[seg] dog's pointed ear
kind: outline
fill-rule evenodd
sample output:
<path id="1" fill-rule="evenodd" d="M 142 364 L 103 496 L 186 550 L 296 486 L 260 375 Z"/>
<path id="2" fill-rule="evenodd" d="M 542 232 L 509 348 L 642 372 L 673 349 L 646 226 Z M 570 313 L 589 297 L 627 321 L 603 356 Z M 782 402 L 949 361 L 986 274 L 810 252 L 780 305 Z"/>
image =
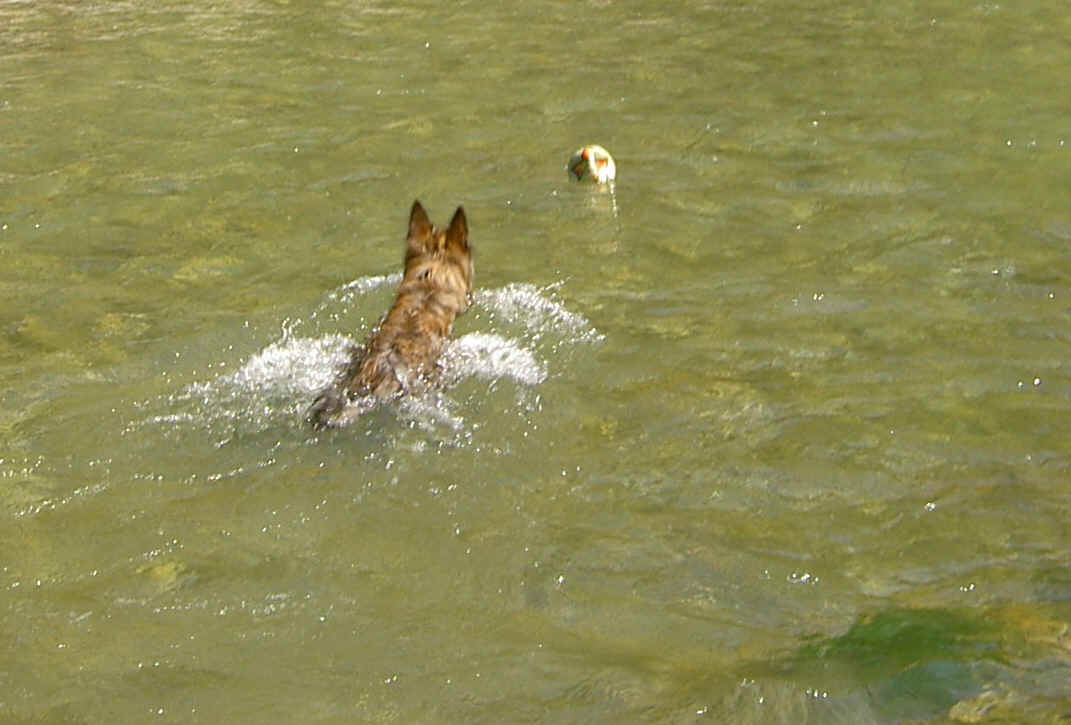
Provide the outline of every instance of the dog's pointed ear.
<path id="1" fill-rule="evenodd" d="M 467 219 L 463 207 L 459 206 L 456 211 L 452 219 L 445 235 L 448 246 L 457 246 L 463 249 L 468 249 L 468 228 Z"/>
<path id="2" fill-rule="evenodd" d="M 418 241 L 422 242 L 430 236 L 432 229 L 432 225 L 425 210 L 419 200 L 415 200 L 412 207 L 409 223 L 407 240 L 412 241 Z"/>

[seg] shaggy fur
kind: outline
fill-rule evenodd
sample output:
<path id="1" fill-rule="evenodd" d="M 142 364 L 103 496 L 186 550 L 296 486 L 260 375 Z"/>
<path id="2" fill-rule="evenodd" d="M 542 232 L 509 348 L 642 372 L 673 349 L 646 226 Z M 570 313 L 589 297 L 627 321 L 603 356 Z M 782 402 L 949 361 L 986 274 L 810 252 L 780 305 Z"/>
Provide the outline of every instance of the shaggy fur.
<path id="1" fill-rule="evenodd" d="M 404 274 L 393 305 L 362 347 L 353 348 L 349 362 L 334 382 L 319 394 L 308 410 L 307 419 L 315 428 L 343 426 L 381 402 L 409 392 L 418 391 L 433 381 L 438 371 L 437 362 L 457 316 L 467 308 L 472 289 L 473 271 L 472 252 L 468 239 L 468 226 L 463 208 L 459 206 L 445 231 L 433 226 L 419 200 L 411 208 L 404 263 Z"/>

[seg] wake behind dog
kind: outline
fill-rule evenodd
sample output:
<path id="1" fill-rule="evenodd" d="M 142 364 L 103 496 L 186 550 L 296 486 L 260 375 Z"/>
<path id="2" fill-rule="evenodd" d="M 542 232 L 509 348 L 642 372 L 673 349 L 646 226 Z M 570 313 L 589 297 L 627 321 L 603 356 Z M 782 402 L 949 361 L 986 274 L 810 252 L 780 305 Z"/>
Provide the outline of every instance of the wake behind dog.
<path id="1" fill-rule="evenodd" d="M 439 373 L 438 361 L 455 319 L 467 308 L 472 289 L 473 265 L 466 217 L 462 207 L 458 207 L 446 230 L 433 226 L 419 201 L 414 201 L 410 215 L 402 279 L 393 305 L 362 347 L 352 348 L 350 360 L 333 383 L 319 393 L 308 410 L 306 418 L 315 428 L 344 426 L 380 403 L 410 393 L 419 392 L 434 382 Z"/>

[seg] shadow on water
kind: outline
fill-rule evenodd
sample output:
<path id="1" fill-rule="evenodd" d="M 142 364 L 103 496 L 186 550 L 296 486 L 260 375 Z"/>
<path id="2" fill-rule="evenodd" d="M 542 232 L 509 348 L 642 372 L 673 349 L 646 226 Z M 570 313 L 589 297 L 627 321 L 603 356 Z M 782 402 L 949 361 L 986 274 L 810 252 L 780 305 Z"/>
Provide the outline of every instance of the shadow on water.
<path id="1" fill-rule="evenodd" d="M 704 715 L 723 714 L 734 722 L 915 723 L 1028 722 L 1066 722 L 1071 710 L 1064 679 L 1071 671 L 1071 640 L 1065 627 L 1070 607 L 1064 602 L 1050 605 L 997 607 L 980 609 L 894 608 L 860 618 L 843 635 L 811 637 L 790 654 L 763 658 L 737 669 L 735 691 L 722 704 L 704 707 Z M 1046 664 L 1035 672 L 1024 674 L 1020 667 L 1027 660 Z M 1043 700 L 1023 696 L 1025 690 L 1047 693 Z M 716 689 L 735 689 L 722 682 Z"/>

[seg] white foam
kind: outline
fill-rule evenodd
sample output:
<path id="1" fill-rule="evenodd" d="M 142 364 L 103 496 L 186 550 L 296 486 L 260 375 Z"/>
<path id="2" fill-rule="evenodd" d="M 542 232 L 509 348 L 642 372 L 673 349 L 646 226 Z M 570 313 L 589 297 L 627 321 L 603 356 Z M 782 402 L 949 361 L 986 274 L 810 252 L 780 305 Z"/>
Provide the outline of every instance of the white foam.
<path id="1" fill-rule="evenodd" d="M 393 273 L 388 275 L 377 275 L 358 278 L 344 285 L 328 294 L 329 299 L 344 302 L 351 302 L 355 297 L 364 295 L 383 286 L 394 286 L 400 283 L 402 278 L 402 273 Z"/>
<path id="2" fill-rule="evenodd" d="M 312 395 L 330 383 L 334 376 L 334 371 L 346 361 L 349 348 L 354 344 L 351 339 L 338 334 L 327 335 L 319 338 L 300 337 L 295 339 L 284 333 L 284 337 L 254 355 L 236 371 L 205 383 L 193 383 L 185 389 L 194 395 L 231 389 L 249 393 L 269 392 L 284 395 Z"/>
<path id="3" fill-rule="evenodd" d="M 472 376 L 487 379 L 509 378 L 525 385 L 533 386 L 543 382 L 547 375 L 545 366 L 539 362 L 532 352 L 517 342 L 492 333 L 469 333 L 453 341 L 446 350 L 443 358 L 446 373 L 452 378 L 459 380 Z"/>
<path id="4" fill-rule="evenodd" d="M 561 303 L 548 294 L 554 287 L 540 288 L 528 283 L 511 283 L 501 288 L 478 291 L 474 296 L 476 304 L 486 309 L 503 322 L 522 325 L 531 331 L 540 332 L 551 331 L 566 335 L 571 342 L 597 342 L 603 338 L 584 316 L 569 310 Z"/>

